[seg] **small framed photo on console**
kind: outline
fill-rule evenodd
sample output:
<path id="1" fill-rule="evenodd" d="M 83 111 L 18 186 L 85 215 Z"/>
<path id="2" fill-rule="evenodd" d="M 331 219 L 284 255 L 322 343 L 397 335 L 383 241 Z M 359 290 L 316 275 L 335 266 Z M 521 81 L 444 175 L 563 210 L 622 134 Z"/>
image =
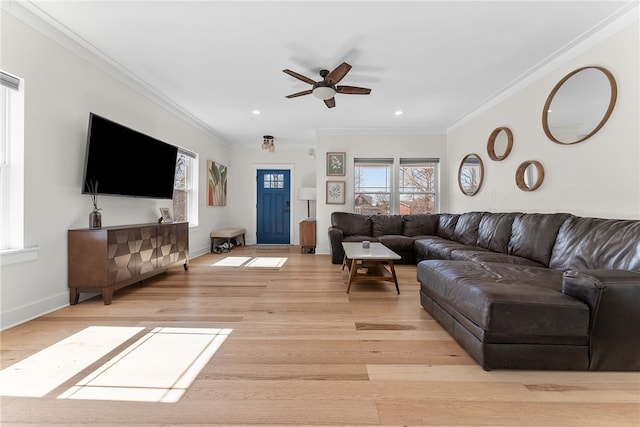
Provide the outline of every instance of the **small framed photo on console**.
<path id="1" fill-rule="evenodd" d="M 160 209 L 161 217 L 161 222 L 164 223 L 172 223 L 173 221 L 171 212 L 170 208 L 158 208 Z"/>

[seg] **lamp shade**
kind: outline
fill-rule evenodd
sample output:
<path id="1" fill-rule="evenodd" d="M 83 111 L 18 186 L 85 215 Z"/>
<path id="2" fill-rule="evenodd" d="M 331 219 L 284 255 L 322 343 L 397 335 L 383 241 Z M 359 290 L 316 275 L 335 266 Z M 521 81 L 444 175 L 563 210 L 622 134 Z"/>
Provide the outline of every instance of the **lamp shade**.
<path id="1" fill-rule="evenodd" d="M 300 187 L 298 190 L 298 199 L 301 200 L 316 200 L 316 188 L 312 187 Z"/>

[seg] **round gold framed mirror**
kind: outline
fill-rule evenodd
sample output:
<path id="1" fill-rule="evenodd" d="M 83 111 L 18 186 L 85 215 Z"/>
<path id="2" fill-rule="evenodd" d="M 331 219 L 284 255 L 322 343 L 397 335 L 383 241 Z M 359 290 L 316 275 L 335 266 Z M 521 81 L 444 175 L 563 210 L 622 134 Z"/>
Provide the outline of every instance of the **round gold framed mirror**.
<path id="1" fill-rule="evenodd" d="M 601 129 L 612 113 L 617 97 L 617 85 L 614 77 L 607 69 L 596 66 L 587 66 L 575 70 L 567 75 L 553 88 L 546 101 L 543 109 L 542 120 L 543 129 L 548 138 L 559 144 L 574 144 L 588 139 Z"/>
<path id="2" fill-rule="evenodd" d="M 533 160 L 529 160 L 521 163 L 517 168 L 515 177 L 518 188 L 524 191 L 534 191 L 540 187 L 544 179 L 544 168 L 540 162 Z"/>
<path id="3" fill-rule="evenodd" d="M 504 160 L 511 152 L 513 144 L 513 133 L 508 127 L 497 127 L 490 135 L 487 144 L 487 149 L 490 159 L 497 161 Z"/>
<path id="4" fill-rule="evenodd" d="M 460 164 L 458 172 L 458 184 L 463 194 L 470 196 L 475 195 L 480 189 L 483 183 L 484 167 L 482 160 L 477 154 L 471 153 L 464 157 Z"/>

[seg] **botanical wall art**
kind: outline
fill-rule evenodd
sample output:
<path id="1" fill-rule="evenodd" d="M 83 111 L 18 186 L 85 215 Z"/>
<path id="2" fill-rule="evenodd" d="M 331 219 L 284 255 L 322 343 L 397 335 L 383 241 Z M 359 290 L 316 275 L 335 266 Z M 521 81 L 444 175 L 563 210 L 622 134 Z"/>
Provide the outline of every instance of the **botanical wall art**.
<path id="1" fill-rule="evenodd" d="M 326 204 L 345 204 L 345 181 L 326 181 Z"/>
<path id="2" fill-rule="evenodd" d="M 227 198 L 227 166 L 215 162 L 207 159 L 207 206 L 226 206 Z"/>
<path id="3" fill-rule="evenodd" d="M 329 176 L 345 176 L 345 152 L 328 152 L 327 154 L 326 175 Z"/>

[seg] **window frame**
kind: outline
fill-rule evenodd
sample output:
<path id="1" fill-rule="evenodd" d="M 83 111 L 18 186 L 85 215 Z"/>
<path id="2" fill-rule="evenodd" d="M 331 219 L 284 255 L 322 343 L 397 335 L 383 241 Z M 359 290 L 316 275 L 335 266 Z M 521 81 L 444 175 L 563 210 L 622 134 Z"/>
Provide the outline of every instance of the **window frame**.
<path id="1" fill-rule="evenodd" d="M 24 80 L 0 70 L 0 103 L 0 113 L 3 131 L 0 139 L 0 251 L 4 254 L 14 254 L 24 250 L 24 111 Z M 3 256 L 3 265 L 6 261 Z"/>
<path id="2" fill-rule="evenodd" d="M 431 196 L 433 200 L 433 213 L 439 212 L 440 197 L 439 180 L 439 159 L 435 158 L 400 158 L 398 164 L 398 208 L 395 212 L 400 212 L 400 205 L 402 202 L 402 195 L 422 195 Z M 403 177 L 402 172 L 403 167 L 432 167 L 434 170 L 432 178 L 431 191 L 403 191 L 400 184 Z"/>
<path id="3" fill-rule="evenodd" d="M 187 200 L 186 206 L 187 214 L 186 222 L 188 220 L 190 228 L 198 225 L 198 194 L 199 190 L 198 181 L 198 154 L 179 147 L 177 156 L 187 159 L 186 170 L 184 181 L 184 186 L 178 186 L 178 170 L 180 158 L 177 159 L 176 166 L 176 176 L 174 180 L 174 196 L 172 200 L 172 204 L 174 221 L 179 217 L 177 213 L 175 191 L 185 191 Z"/>
<path id="4" fill-rule="evenodd" d="M 354 158 L 354 212 L 368 215 L 377 213 L 386 214 L 393 212 L 394 176 L 394 159 L 390 158 Z M 367 187 L 363 184 L 359 182 L 361 178 L 359 178 L 361 168 L 370 169 L 378 168 L 384 171 L 384 176 L 385 184 L 382 186 L 373 186 Z M 380 200 L 374 199 L 387 196 L 387 212 L 380 212 L 379 206 Z M 359 204 L 358 201 L 361 197 L 366 198 L 370 196 L 371 200 L 370 208 L 367 209 L 365 204 Z M 367 188 L 371 189 L 367 191 L 362 191 Z M 375 190 L 376 188 L 383 190 Z"/>

